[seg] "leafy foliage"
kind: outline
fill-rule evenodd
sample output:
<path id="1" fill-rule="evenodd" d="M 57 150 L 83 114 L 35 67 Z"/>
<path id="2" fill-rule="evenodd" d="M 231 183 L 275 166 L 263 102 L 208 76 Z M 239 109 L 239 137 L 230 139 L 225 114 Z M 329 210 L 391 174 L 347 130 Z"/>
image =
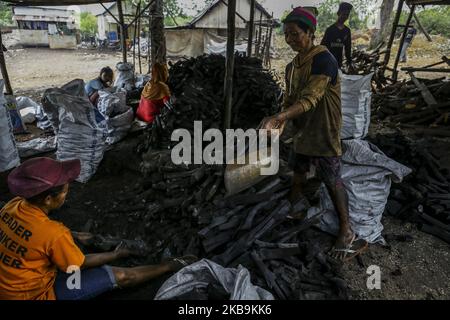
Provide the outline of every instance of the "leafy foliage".
<path id="1" fill-rule="evenodd" d="M 82 34 L 91 36 L 96 34 L 98 29 L 97 22 L 97 20 L 95 16 L 88 12 L 82 12 L 80 15 L 80 29 Z"/>
<path id="2" fill-rule="evenodd" d="M 0 4 L 0 24 L 3 25 L 11 25 L 13 24 L 12 17 L 12 10 L 10 6 L 9 6 L 5 3 L 1 1 Z"/>
<path id="3" fill-rule="evenodd" d="M 421 23 L 428 33 L 433 34 L 440 34 L 447 37 L 450 37 L 450 6 L 441 5 L 443 6 L 438 6 L 426 7 L 426 9 L 416 13 Z M 408 12 L 403 12 L 400 19 L 400 23 L 402 24 L 406 23 Z M 417 29 L 417 23 L 416 26 Z"/>

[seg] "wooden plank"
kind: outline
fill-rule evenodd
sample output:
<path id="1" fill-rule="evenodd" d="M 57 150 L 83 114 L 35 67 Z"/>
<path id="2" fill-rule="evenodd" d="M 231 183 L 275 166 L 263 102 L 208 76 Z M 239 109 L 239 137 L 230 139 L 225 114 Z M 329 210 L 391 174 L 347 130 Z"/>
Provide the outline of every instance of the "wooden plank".
<path id="1" fill-rule="evenodd" d="M 400 69 L 403 71 L 412 72 L 431 72 L 450 73 L 450 69 L 446 68 L 417 68 L 409 67 L 405 67 Z"/>
<path id="2" fill-rule="evenodd" d="M 435 106 L 437 105 L 437 101 L 425 85 L 418 80 L 414 75 L 413 72 L 409 71 L 408 73 L 410 76 L 416 87 L 420 90 L 421 94 L 428 106 Z M 436 111 L 440 114 L 442 113 L 436 109 Z"/>

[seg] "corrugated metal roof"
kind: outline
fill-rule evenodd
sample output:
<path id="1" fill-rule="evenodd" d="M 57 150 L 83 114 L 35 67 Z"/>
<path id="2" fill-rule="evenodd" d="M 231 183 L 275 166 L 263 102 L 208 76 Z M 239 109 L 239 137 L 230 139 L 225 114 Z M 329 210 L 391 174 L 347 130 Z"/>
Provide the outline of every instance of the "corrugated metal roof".
<path id="1" fill-rule="evenodd" d="M 58 6 L 79 5 L 83 5 L 99 3 L 104 3 L 113 2 L 110 0 L 57 0 L 59 1 L 51 0 L 2 0 L 3 2 L 7 2 L 13 4 L 17 6 Z"/>

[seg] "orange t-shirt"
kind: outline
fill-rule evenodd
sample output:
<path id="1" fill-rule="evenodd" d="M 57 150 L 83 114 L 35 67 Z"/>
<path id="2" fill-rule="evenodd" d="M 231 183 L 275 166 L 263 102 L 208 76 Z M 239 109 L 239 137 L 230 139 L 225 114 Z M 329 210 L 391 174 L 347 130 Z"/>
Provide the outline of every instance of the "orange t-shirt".
<path id="1" fill-rule="evenodd" d="M 61 223 L 50 220 L 42 210 L 28 203 L 22 198 L 14 198 L 0 210 L 0 300 L 56 300 L 53 286 L 58 268 L 65 273 L 69 266 L 81 266 L 84 262 L 85 257 L 75 243 L 69 230 Z"/>

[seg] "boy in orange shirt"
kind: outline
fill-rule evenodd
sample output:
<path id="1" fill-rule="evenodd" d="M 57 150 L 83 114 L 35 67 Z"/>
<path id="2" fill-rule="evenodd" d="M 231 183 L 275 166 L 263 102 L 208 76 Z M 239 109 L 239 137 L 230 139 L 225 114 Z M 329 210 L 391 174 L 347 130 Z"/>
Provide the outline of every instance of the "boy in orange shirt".
<path id="1" fill-rule="evenodd" d="M 132 252 L 120 245 L 112 252 L 84 255 L 74 242 L 70 230 L 61 223 L 49 219 L 48 214 L 63 205 L 71 182 L 77 178 L 80 172 L 80 160 L 74 160 L 61 162 L 46 158 L 35 158 L 25 162 L 10 173 L 8 177 L 8 185 L 11 193 L 17 196 L 0 210 L 0 299 L 17 300 L 70 300 L 89 299 L 115 288 L 135 286 L 169 272 L 176 271 L 197 259 L 192 255 L 168 261 L 159 265 L 128 268 L 113 267 L 106 264 L 115 260 L 129 256 Z M 78 287 L 75 276 L 78 271 L 80 281 Z"/>

